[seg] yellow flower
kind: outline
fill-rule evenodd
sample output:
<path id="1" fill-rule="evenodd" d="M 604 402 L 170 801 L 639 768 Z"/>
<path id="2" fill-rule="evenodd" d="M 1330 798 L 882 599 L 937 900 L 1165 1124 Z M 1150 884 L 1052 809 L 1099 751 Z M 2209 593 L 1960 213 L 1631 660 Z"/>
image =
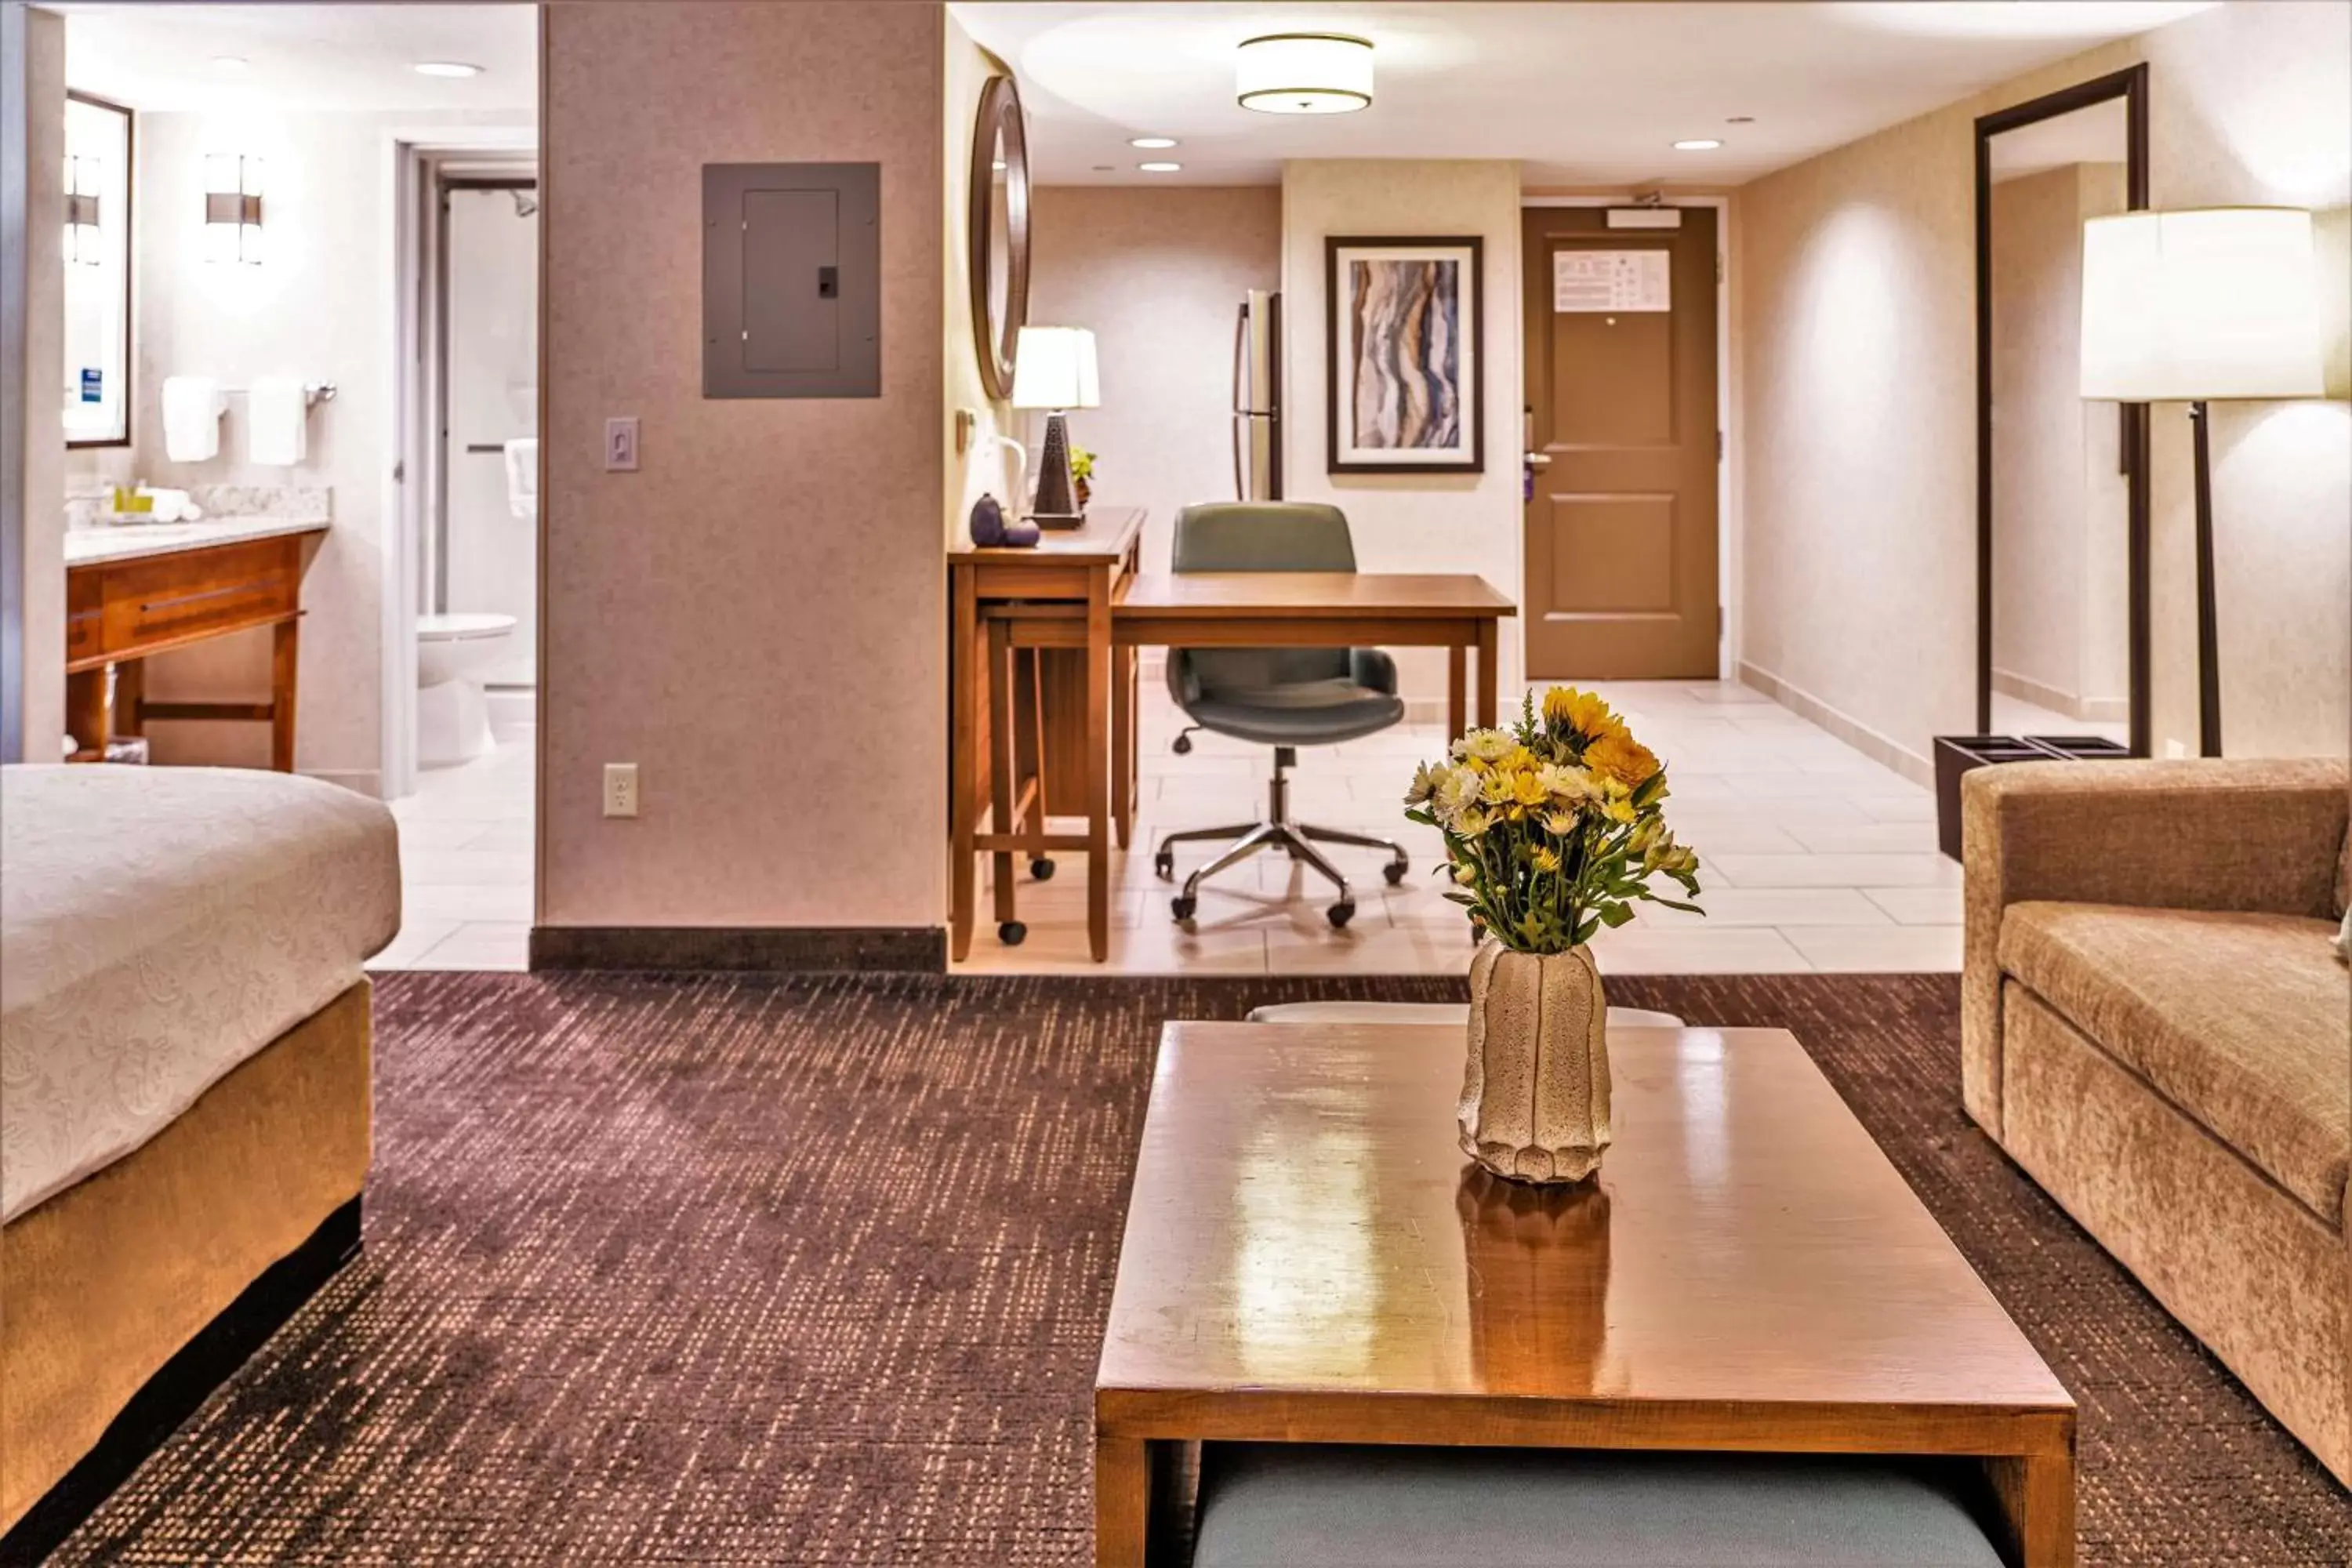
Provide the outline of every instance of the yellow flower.
<path id="1" fill-rule="evenodd" d="M 1513 773 L 1510 776 L 1512 798 L 1518 805 L 1531 807 L 1547 804 L 1550 793 L 1540 773 L 1533 769 Z"/>
<path id="2" fill-rule="evenodd" d="M 1586 752 L 1584 761 L 1592 773 L 1622 783 L 1630 788 L 1638 786 L 1660 771 L 1659 760 L 1645 747 L 1623 731 L 1594 741 Z"/>
<path id="3" fill-rule="evenodd" d="M 1561 859 L 1557 852 L 1548 847 L 1538 847 L 1532 852 L 1531 860 L 1537 869 L 1547 874 L 1557 874 L 1561 867 Z"/>
<path id="4" fill-rule="evenodd" d="M 1578 814 L 1573 811 L 1554 810 L 1544 817 L 1544 825 L 1548 831 L 1558 837 L 1571 837 L 1578 832 L 1581 825 Z"/>
<path id="5" fill-rule="evenodd" d="M 1571 730 L 1591 741 L 1627 734 L 1622 721 L 1600 696 L 1572 688 L 1553 688 L 1546 693 L 1542 708 L 1547 725 Z"/>

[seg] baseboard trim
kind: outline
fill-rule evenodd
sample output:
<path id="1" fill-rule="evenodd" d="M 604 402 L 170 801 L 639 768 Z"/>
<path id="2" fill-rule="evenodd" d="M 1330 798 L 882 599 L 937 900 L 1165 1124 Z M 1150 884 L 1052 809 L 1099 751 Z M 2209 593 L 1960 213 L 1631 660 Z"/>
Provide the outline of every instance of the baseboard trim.
<path id="1" fill-rule="evenodd" d="M 947 932 L 939 927 L 893 928 L 576 927 L 536 925 L 530 932 L 529 963 L 532 971 L 709 971 L 795 973 L 905 972 L 943 973 L 947 967 Z"/>
<path id="2" fill-rule="evenodd" d="M 1995 691 L 2066 717 L 2087 722 L 2121 722 L 2129 720 L 2128 699 L 2083 698 L 2035 680 L 2016 672 L 1997 668 L 1993 672 L 1992 682 Z"/>
<path id="3" fill-rule="evenodd" d="M 1766 695 L 1866 755 L 1926 788 L 1934 788 L 1935 773 L 1932 761 L 1799 688 L 1743 659 L 1738 666 L 1740 682 Z"/>
<path id="4" fill-rule="evenodd" d="M 362 1198 L 356 1195 L 332 1212 L 294 1251 L 270 1266 L 140 1387 L 89 1451 L 0 1538 L 0 1565 L 38 1564 L 77 1529 L 305 1303 L 362 1250 Z"/>

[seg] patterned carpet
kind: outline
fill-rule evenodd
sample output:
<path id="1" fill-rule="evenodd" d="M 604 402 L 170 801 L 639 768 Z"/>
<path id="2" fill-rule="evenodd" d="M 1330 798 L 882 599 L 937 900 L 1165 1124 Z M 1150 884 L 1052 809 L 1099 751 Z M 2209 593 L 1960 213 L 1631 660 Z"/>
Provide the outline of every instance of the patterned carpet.
<path id="1" fill-rule="evenodd" d="M 1443 999 L 1449 981 L 749 980 L 719 976 L 415 974 L 379 983 L 378 1161 L 367 1204 L 366 1251 L 69 1542 L 60 1563 L 153 1564 L 1077 1564 L 1090 1561 L 1088 1396 L 1158 1023 L 1312 995 Z M 2339 1564 L 2352 1560 L 2352 1501 L 2192 1341 L 1966 1122 L 1957 1105 L 1957 977 L 1780 977 L 1612 981 L 1611 999 L 1712 1022 L 1791 1026 L 2082 1403 L 2080 1519 L 2085 1564 Z"/>

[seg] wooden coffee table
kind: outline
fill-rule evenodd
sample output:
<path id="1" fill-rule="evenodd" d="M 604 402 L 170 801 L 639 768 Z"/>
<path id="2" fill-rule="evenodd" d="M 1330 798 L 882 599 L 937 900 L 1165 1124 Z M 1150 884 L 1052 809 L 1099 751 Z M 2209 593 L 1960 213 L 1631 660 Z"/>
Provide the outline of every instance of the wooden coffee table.
<path id="1" fill-rule="evenodd" d="M 1567 1190 L 1520 1187 L 1485 1176 L 1458 1152 L 1454 1121 L 1465 1042 L 1448 1026 L 1181 1023 L 1165 1026 L 1095 1394 L 1097 1564 L 1142 1565 L 1163 1537 L 1189 1445 L 1222 1440 L 1962 1456 L 1981 1459 L 2007 1528 L 2006 1560 L 2040 1568 L 2073 1564 L 2074 1403 L 1790 1035 L 1764 1029 L 1619 1030 L 1611 1037 L 1616 1139 L 1596 1183 Z"/>

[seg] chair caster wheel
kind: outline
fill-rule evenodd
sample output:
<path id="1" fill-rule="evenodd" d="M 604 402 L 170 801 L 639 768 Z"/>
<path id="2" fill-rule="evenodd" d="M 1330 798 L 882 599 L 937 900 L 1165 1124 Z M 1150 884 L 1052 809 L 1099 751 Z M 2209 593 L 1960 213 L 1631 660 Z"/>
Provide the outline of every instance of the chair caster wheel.
<path id="1" fill-rule="evenodd" d="M 1188 735 L 1180 734 L 1171 742 L 1171 751 L 1178 755 L 1189 754 L 1193 749 L 1193 744 Z"/>
<path id="2" fill-rule="evenodd" d="M 1006 946 L 1019 946 L 1024 940 L 1028 931 L 1023 921 L 1012 921 L 1000 923 L 998 933 L 1001 942 Z"/>
<path id="3" fill-rule="evenodd" d="M 1163 880 L 1172 879 L 1174 868 L 1174 860 L 1171 851 L 1162 850 L 1156 855 L 1154 861 L 1154 868 L 1157 876 Z"/>
<path id="4" fill-rule="evenodd" d="M 1347 926 L 1356 911 L 1356 907 L 1351 900 L 1333 904 L 1327 911 L 1327 917 L 1333 929 L 1341 929 Z"/>
<path id="5" fill-rule="evenodd" d="M 1195 897 L 1181 894 L 1171 900 L 1171 909 L 1173 919 L 1180 923 L 1187 923 L 1192 921 L 1197 907 L 1197 900 Z"/>
<path id="6" fill-rule="evenodd" d="M 1409 862 L 1399 860 L 1389 864 L 1384 868 L 1383 873 L 1388 885 L 1393 887 L 1401 885 L 1409 868 Z"/>
<path id="7" fill-rule="evenodd" d="M 1048 858 L 1039 858 L 1031 860 L 1029 864 L 1030 874 L 1034 879 L 1041 881 L 1051 879 L 1055 872 L 1055 862 Z"/>

